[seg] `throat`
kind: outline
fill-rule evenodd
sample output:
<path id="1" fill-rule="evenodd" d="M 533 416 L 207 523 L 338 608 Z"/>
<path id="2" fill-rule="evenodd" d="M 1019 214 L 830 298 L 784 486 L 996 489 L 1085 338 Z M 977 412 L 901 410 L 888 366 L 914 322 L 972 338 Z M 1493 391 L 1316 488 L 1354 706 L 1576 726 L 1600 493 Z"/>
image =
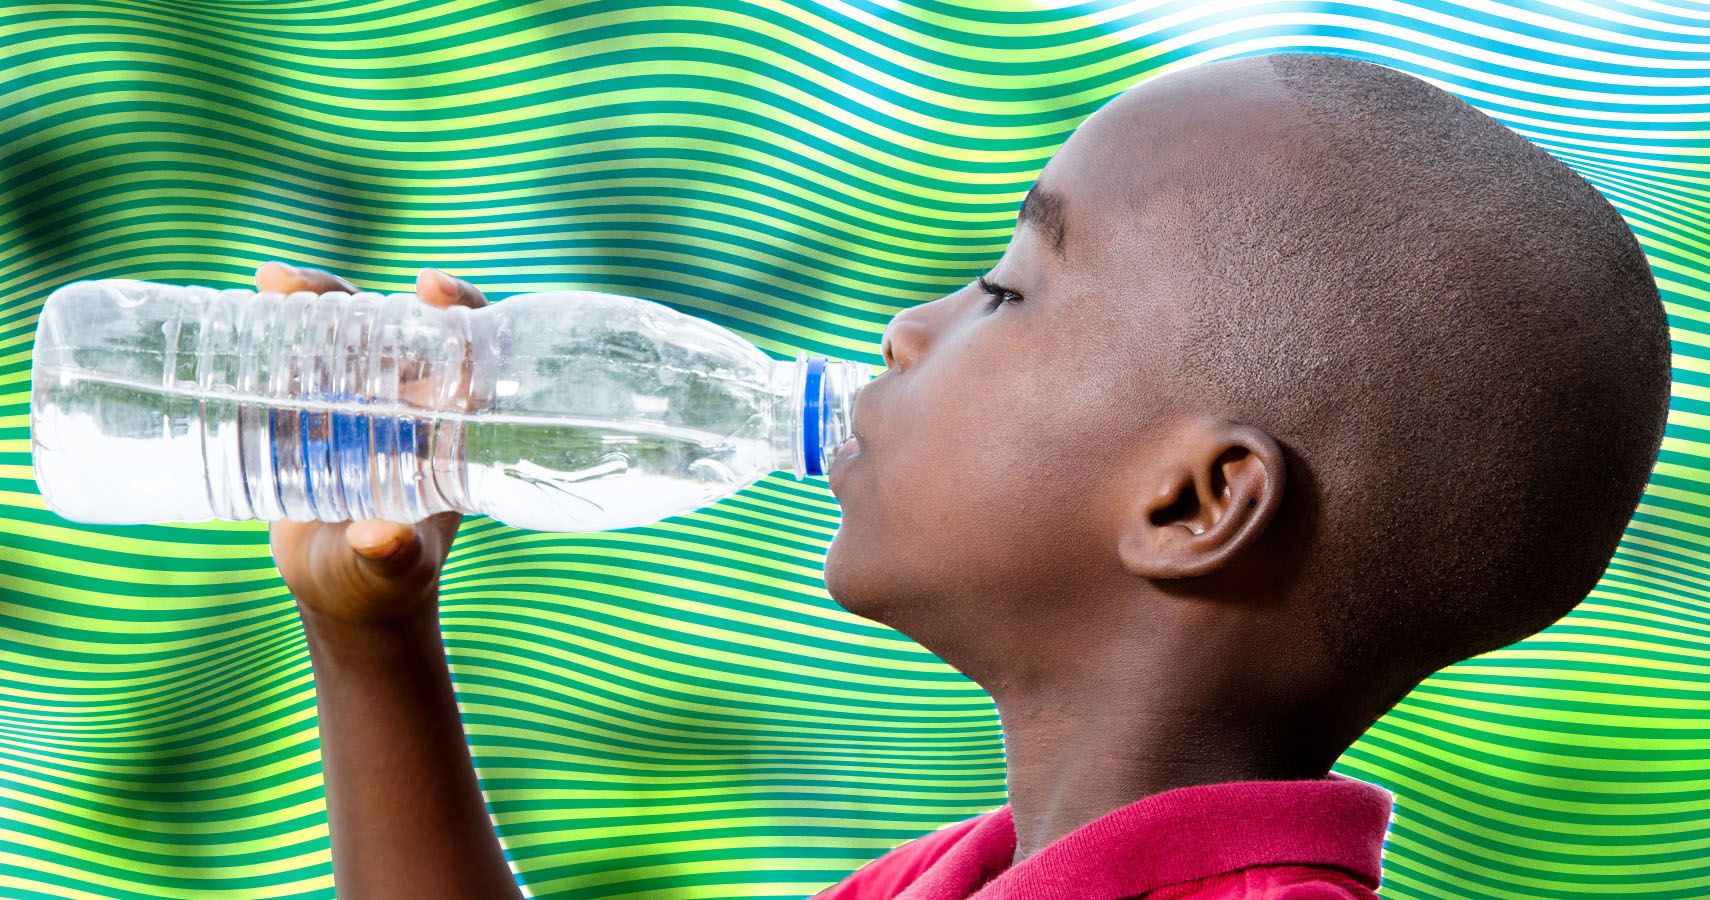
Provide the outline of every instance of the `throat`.
<path id="1" fill-rule="evenodd" d="M 1185 708 L 1181 705 L 1052 703 L 1024 704 L 1011 701 L 999 703 L 1004 732 L 1009 797 L 1016 835 L 1014 862 L 1018 863 L 1079 828 L 1126 805 L 1172 788 L 1231 781 L 1324 778 L 1342 748 L 1330 749 L 1272 724 L 1271 717 L 1236 707 Z"/>

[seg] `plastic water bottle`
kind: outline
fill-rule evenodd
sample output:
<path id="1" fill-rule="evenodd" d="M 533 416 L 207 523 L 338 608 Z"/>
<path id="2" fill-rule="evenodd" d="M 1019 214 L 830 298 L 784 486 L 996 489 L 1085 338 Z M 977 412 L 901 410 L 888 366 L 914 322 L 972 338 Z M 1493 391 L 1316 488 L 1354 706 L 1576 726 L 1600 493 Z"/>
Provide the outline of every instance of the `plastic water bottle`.
<path id="1" fill-rule="evenodd" d="M 479 309 L 430 307 L 409 294 L 272 294 L 107 279 L 74 283 L 53 292 L 42 310 L 34 349 L 31 418 L 34 474 L 47 506 L 68 520 L 114 524 L 225 519 L 345 520 L 376 517 L 409 523 L 445 510 L 485 514 L 518 528 L 590 532 L 644 524 L 712 502 L 782 468 L 800 477 L 822 474 L 853 432 L 853 397 L 868 378 L 867 366 L 810 357 L 778 362 L 724 328 L 642 299 L 574 291 L 519 295 Z"/>

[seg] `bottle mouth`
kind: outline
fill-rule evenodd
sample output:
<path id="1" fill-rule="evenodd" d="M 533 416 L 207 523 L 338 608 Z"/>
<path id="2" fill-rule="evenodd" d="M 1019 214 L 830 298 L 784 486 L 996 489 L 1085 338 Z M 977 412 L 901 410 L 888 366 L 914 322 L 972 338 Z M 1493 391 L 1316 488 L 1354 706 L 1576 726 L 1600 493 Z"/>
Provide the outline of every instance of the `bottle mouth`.
<path id="1" fill-rule="evenodd" d="M 867 367 L 856 363 L 832 362 L 824 357 L 809 357 L 800 363 L 801 415 L 796 471 L 800 477 L 825 476 L 836 452 L 854 433 L 854 398 L 870 377 Z"/>
<path id="2" fill-rule="evenodd" d="M 803 474 L 807 476 L 820 476 L 825 474 L 824 446 L 828 441 L 827 431 L 829 424 L 827 413 L 830 403 L 827 394 L 824 376 L 828 360 L 822 356 L 807 359 L 804 377 L 804 394 L 802 427 L 803 443 Z"/>

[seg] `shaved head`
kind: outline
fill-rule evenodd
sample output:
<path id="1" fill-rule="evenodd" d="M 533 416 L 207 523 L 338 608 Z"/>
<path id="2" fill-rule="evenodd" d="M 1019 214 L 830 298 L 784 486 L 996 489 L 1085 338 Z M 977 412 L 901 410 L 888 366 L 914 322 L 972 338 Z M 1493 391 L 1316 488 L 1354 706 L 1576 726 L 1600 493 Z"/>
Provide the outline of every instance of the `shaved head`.
<path id="1" fill-rule="evenodd" d="M 1468 104 L 1422 81 L 1380 66 L 1330 56 L 1282 55 L 1227 64 L 1282 90 L 1292 111 L 1281 139 L 1186 196 L 1196 264 L 1183 341 L 1183 388 L 1274 434 L 1315 490 L 1292 492 L 1291 524 L 1303 530 L 1305 554 L 1298 591 L 1309 598 L 1330 655 L 1351 675 L 1392 669 L 1405 687 L 1442 665 L 1522 639 L 1563 616 L 1596 584 L 1641 496 L 1662 437 L 1671 383 L 1667 319 L 1640 246 L 1613 207 L 1568 167 Z"/>

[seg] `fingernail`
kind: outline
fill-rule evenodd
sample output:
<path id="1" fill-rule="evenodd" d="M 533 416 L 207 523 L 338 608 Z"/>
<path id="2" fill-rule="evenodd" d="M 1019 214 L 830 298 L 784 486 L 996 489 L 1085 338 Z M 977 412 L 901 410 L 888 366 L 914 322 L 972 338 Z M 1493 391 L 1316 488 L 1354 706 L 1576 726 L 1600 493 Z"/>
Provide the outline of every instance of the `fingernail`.
<path id="1" fill-rule="evenodd" d="M 426 270 L 440 291 L 449 296 L 455 297 L 460 294 L 460 287 L 453 278 L 440 270 L 430 268 Z"/>
<path id="2" fill-rule="evenodd" d="M 386 558 L 396 553 L 404 542 L 402 539 L 394 537 L 378 544 L 356 547 L 357 552 L 368 558 L 377 560 Z"/>

